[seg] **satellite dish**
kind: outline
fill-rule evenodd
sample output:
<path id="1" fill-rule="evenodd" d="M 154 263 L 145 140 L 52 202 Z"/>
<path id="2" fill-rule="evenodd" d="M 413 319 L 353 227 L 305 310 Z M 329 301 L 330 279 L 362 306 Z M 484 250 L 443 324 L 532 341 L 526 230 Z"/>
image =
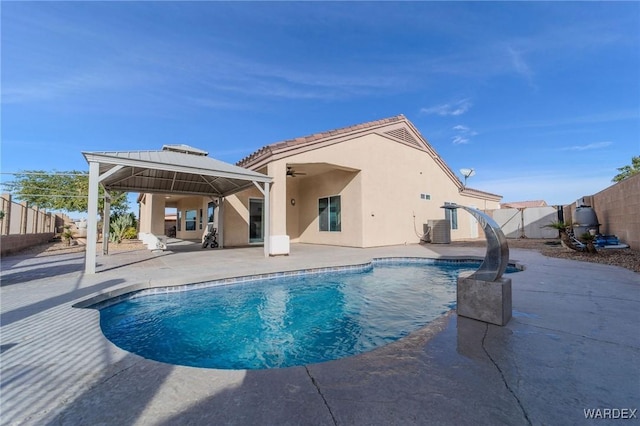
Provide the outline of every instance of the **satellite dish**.
<path id="1" fill-rule="evenodd" d="M 460 169 L 460 173 L 466 178 L 471 177 L 475 175 L 475 170 L 472 168 L 462 168 L 464 169 Z"/>
<path id="2" fill-rule="evenodd" d="M 468 178 L 474 176 L 475 174 L 475 170 L 472 168 L 463 168 L 459 170 L 461 171 L 460 172 L 464 177 L 464 187 L 466 187 L 466 182 Z"/>

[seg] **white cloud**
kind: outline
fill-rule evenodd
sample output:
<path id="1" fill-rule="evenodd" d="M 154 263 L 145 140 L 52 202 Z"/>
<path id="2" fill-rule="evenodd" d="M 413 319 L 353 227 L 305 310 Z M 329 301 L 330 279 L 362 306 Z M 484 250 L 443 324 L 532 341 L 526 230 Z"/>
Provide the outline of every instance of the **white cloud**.
<path id="1" fill-rule="evenodd" d="M 533 81 L 533 73 L 530 67 L 525 61 L 523 57 L 522 52 L 516 50 L 512 47 L 508 47 L 509 56 L 511 60 L 511 64 L 517 73 L 525 77 L 531 85 Z"/>
<path id="2" fill-rule="evenodd" d="M 467 144 L 470 142 L 470 138 L 478 134 L 478 133 L 474 131 L 467 126 L 463 125 L 455 125 L 452 129 L 458 133 L 452 137 L 452 142 L 454 145 Z"/>
<path id="3" fill-rule="evenodd" d="M 443 116 L 458 116 L 463 114 L 471 108 L 472 104 L 469 99 L 466 98 L 452 103 L 444 104 L 426 108 L 421 108 L 420 112 L 423 114 L 433 114 Z"/>
<path id="4" fill-rule="evenodd" d="M 452 142 L 454 145 L 467 144 L 469 143 L 469 139 L 463 136 L 458 135 L 453 137 L 452 138 Z"/>
<path id="5" fill-rule="evenodd" d="M 604 141 L 606 142 L 589 143 L 591 144 L 582 145 L 578 145 L 567 147 L 560 149 L 563 151 L 579 151 L 592 150 L 604 148 L 609 146 L 612 145 L 612 141 Z"/>

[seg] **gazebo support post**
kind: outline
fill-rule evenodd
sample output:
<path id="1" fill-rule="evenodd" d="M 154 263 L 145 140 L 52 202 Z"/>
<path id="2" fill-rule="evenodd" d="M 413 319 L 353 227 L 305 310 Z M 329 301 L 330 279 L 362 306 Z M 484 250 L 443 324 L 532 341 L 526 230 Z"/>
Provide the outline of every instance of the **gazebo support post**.
<path id="1" fill-rule="evenodd" d="M 98 203 L 99 167 L 99 162 L 89 162 L 89 182 L 88 205 L 87 232 L 87 244 L 85 252 L 85 274 L 95 274 L 96 270 L 96 252 L 97 230 L 97 217 Z"/>
<path id="2" fill-rule="evenodd" d="M 103 250 L 103 255 L 108 255 L 109 249 L 109 244 L 110 234 L 109 236 L 110 228 L 110 204 L 111 198 L 109 193 L 105 189 L 105 196 L 103 214 L 103 230 L 102 234 L 103 242 L 102 246 Z"/>
<path id="3" fill-rule="evenodd" d="M 263 209 L 264 215 L 264 256 L 269 258 L 270 252 L 271 227 L 270 224 L 270 183 L 266 182 L 264 184 L 264 205 Z"/>

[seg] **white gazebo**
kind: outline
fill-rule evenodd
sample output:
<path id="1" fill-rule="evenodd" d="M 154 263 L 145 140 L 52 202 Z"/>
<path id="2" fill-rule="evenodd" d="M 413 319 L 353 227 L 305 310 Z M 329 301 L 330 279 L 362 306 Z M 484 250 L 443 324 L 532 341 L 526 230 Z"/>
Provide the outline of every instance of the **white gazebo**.
<path id="1" fill-rule="evenodd" d="M 99 184 L 105 189 L 105 199 L 103 233 L 104 252 L 107 253 L 110 209 L 110 191 L 114 191 L 212 196 L 223 198 L 255 185 L 264 196 L 264 251 L 265 257 L 269 256 L 270 225 L 269 210 L 271 177 L 209 157 L 207 152 L 184 145 L 165 145 L 161 150 L 151 151 L 101 152 L 82 152 L 89 165 L 89 186 L 86 259 L 85 264 L 85 273 L 96 273 L 96 244 L 91 242 L 97 241 L 97 219 Z"/>

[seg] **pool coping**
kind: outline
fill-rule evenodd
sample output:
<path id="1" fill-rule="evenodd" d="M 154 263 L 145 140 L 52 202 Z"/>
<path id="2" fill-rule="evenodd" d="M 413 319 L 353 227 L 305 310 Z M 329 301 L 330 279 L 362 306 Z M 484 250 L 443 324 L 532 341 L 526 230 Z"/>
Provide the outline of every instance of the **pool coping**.
<path id="1" fill-rule="evenodd" d="M 266 280 L 341 272 L 363 272 L 371 269 L 377 264 L 425 264 L 448 263 L 481 262 L 485 258 L 478 256 L 408 257 L 403 256 L 390 256 L 386 257 L 376 257 L 367 262 L 354 264 L 325 266 L 237 276 L 221 277 L 193 282 L 183 282 L 173 279 L 173 283 L 168 283 L 164 280 L 153 280 L 132 284 L 102 292 L 73 304 L 71 307 L 85 309 L 101 309 L 133 298 L 156 294 L 169 294 L 208 288 Z M 525 266 L 516 261 L 510 261 L 507 265 L 521 271 L 525 270 Z"/>

